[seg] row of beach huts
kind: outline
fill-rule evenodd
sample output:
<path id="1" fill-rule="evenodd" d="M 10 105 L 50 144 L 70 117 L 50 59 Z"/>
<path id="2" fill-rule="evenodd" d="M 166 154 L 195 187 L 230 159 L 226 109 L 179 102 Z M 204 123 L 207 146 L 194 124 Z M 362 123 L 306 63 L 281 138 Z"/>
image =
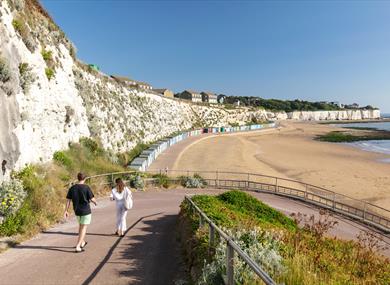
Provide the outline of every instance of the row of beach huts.
<path id="1" fill-rule="evenodd" d="M 270 123 L 266 124 L 261 124 L 249 125 L 233 127 L 219 127 L 205 128 L 184 132 L 178 135 L 168 137 L 157 142 L 151 145 L 148 149 L 144 150 L 141 154 L 130 163 L 129 167 L 136 170 L 141 171 L 146 171 L 150 165 L 154 162 L 161 153 L 171 146 L 179 142 L 184 140 L 189 137 L 198 136 L 203 134 L 212 133 L 225 133 L 238 132 L 251 131 L 268 128 L 272 128 L 277 125 L 274 123 Z"/>

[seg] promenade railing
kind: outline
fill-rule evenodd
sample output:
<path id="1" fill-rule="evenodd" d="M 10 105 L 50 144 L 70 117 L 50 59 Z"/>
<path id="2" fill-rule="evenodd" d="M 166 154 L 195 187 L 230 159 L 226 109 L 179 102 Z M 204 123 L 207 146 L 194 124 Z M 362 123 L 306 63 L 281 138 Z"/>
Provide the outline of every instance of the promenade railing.
<path id="1" fill-rule="evenodd" d="M 381 207 L 365 201 L 360 200 L 320 187 L 306 183 L 290 179 L 253 173 L 234 172 L 226 171 L 205 171 L 183 170 L 160 170 L 156 171 L 139 172 L 142 174 L 149 174 L 150 177 L 154 174 L 162 174 L 167 175 L 170 181 L 174 183 L 180 183 L 180 176 L 191 176 L 198 174 L 205 180 L 205 187 L 217 189 L 235 189 L 256 192 L 267 193 L 302 201 L 340 214 L 374 227 L 386 233 L 390 233 L 390 210 Z M 127 171 L 93 176 L 89 178 L 89 183 L 102 186 L 107 185 L 112 183 L 116 177 L 124 177 L 127 181 L 126 177 L 135 171 Z M 155 183 L 156 179 L 148 178 L 144 181 L 151 184 Z"/>
<path id="2" fill-rule="evenodd" d="M 207 223 L 209 230 L 209 249 L 214 249 L 216 242 L 216 235 L 218 234 L 220 238 L 226 242 L 226 277 L 225 284 L 230 285 L 236 284 L 234 280 L 234 255 L 237 254 L 260 279 L 267 285 L 272 285 L 276 284 L 270 276 L 243 250 L 240 247 L 232 238 L 221 229 L 199 208 L 193 201 L 190 196 L 186 195 L 185 200 L 189 205 L 191 211 L 195 211 L 199 216 L 199 225 L 200 227 Z"/>

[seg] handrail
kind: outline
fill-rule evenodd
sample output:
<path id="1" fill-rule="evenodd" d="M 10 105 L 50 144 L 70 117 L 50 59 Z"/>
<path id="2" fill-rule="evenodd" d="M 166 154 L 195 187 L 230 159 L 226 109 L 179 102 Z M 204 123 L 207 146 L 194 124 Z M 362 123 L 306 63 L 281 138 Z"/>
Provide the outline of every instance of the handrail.
<path id="1" fill-rule="evenodd" d="M 197 173 L 204 176 L 203 178 L 207 181 L 207 187 L 222 189 L 237 189 L 256 192 L 262 192 L 300 200 L 306 203 L 321 207 L 342 215 L 349 217 L 376 228 L 386 233 L 390 233 L 390 211 L 382 207 L 319 187 L 299 181 L 273 176 L 251 173 L 225 171 L 211 171 L 169 170 L 164 170 L 141 172 L 142 173 L 177 175 L 183 174 L 188 175 Z M 115 175 L 123 175 L 136 173 L 135 170 L 102 174 L 89 177 L 90 181 L 94 178 L 104 177 L 110 176 L 112 181 Z M 274 181 L 256 181 L 256 178 L 266 178 Z M 242 176 L 242 179 L 230 178 L 235 175 Z M 297 185 L 292 186 L 287 183 L 296 183 Z M 223 175 L 229 176 L 227 178 L 221 179 Z"/>
<path id="2" fill-rule="evenodd" d="M 189 195 L 185 195 L 185 200 L 190 203 L 190 206 L 196 210 L 200 216 L 201 224 L 203 218 L 209 226 L 209 234 L 213 236 L 209 236 L 209 247 L 212 247 L 215 239 L 215 231 L 226 241 L 227 245 L 226 263 L 227 265 L 227 285 L 231 285 L 235 284 L 234 279 L 234 250 L 244 261 L 256 274 L 267 285 L 274 285 L 276 284 L 272 278 L 244 251 L 237 244 L 234 240 L 214 223 L 192 200 Z"/>
<path id="3" fill-rule="evenodd" d="M 321 190 L 335 195 L 366 204 L 366 205 L 374 207 L 384 211 L 388 212 L 390 218 L 390 210 L 373 204 L 368 202 L 351 197 L 347 195 L 338 193 L 334 191 L 318 186 L 300 181 L 288 178 L 284 178 L 275 176 L 267 175 L 256 173 L 239 172 L 231 171 L 213 171 L 191 170 L 177 170 L 173 169 L 173 170 L 168 169 L 162 170 L 161 169 L 157 171 L 149 170 L 145 171 L 145 173 L 156 173 L 156 172 L 168 174 L 170 172 L 182 172 L 182 173 L 186 172 L 199 174 L 206 173 L 215 174 L 213 173 L 224 174 L 232 174 L 256 176 L 260 177 L 276 179 L 280 182 L 281 181 L 291 182 L 299 184 L 303 186 L 313 187 L 319 190 Z"/>

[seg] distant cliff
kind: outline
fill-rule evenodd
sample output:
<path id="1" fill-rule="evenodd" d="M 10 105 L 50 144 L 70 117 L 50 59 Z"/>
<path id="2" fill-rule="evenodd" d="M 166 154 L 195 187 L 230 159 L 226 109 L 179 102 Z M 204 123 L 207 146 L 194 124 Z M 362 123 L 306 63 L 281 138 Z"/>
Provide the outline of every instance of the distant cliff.
<path id="1" fill-rule="evenodd" d="M 380 110 L 342 110 L 340 111 L 298 111 L 287 113 L 287 118 L 295 120 L 312 120 L 316 121 L 329 120 L 354 120 L 375 119 L 379 119 L 381 116 Z"/>
<path id="2" fill-rule="evenodd" d="M 246 108 L 232 109 L 196 105 L 162 97 L 147 91 L 129 89 L 102 73 L 92 70 L 76 59 L 74 46 L 41 6 L 37 0 L 2 0 L 0 4 L 0 142 L 0 163 L 5 162 L 6 177 L 11 169 L 23 167 L 26 163 L 36 163 L 49 161 L 56 150 L 67 149 L 69 142 L 76 142 L 82 137 L 93 137 L 99 139 L 107 150 L 118 152 L 130 150 L 139 142 L 152 142 L 175 132 L 203 126 L 225 126 L 231 124 L 241 125 L 262 120 L 281 120 L 289 118 L 307 120 L 315 120 L 341 118 L 356 119 L 377 117 L 377 111 L 371 114 L 353 111 L 336 115 L 332 112 L 325 112 L 318 116 L 316 112 L 296 112 L 289 114 L 282 112 L 275 113 L 259 109 L 255 110 Z M 4 177 L 0 170 L 0 180 Z"/>

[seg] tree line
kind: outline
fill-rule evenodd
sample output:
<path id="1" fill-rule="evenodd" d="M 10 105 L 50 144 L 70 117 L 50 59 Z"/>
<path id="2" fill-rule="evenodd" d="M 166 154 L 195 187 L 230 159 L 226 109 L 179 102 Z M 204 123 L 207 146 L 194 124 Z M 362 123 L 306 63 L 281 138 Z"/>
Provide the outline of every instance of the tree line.
<path id="1" fill-rule="evenodd" d="M 238 96 L 227 96 L 223 99 L 225 104 L 232 104 L 240 102 L 240 106 L 244 106 L 262 108 L 273 111 L 283 111 L 287 112 L 296 111 L 310 111 L 327 110 L 325 111 L 339 110 L 352 108 L 357 109 L 376 109 L 370 105 L 363 107 L 358 107 L 352 105 L 348 105 L 343 108 L 336 103 L 328 102 L 313 102 L 302 100 L 288 100 L 270 99 L 266 99 L 258 97 Z M 226 95 L 220 94 L 221 97 Z"/>

